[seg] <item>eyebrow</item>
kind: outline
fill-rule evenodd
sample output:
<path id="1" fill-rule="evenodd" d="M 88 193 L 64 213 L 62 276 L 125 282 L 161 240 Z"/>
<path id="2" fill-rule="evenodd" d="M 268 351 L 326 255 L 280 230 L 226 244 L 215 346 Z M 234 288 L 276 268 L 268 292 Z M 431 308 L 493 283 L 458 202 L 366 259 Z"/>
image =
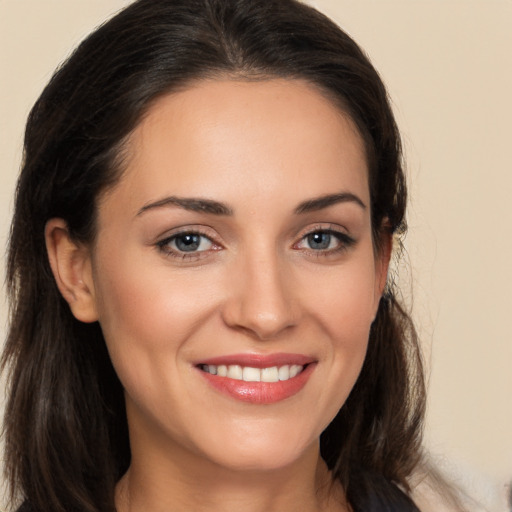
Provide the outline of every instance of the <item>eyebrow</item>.
<path id="1" fill-rule="evenodd" d="M 177 206 L 186 210 L 191 211 L 211 214 L 216 215 L 233 215 L 233 210 L 223 203 L 208 199 L 194 198 L 187 198 L 172 196 L 170 196 L 145 205 L 137 212 L 137 217 L 149 210 L 171 206 Z"/>
<path id="2" fill-rule="evenodd" d="M 356 204 L 365 210 L 366 206 L 360 198 L 354 194 L 347 192 L 325 195 L 315 198 L 307 200 L 299 204 L 295 210 L 296 214 L 308 213 L 311 212 L 318 211 L 336 204 L 341 203 L 351 202 Z"/>
<path id="3" fill-rule="evenodd" d="M 136 216 L 140 216 L 147 211 L 164 207 L 175 206 L 191 211 L 223 216 L 233 216 L 233 210 L 225 204 L 214 200 L 198 198 L 188 198 L 173 196 L 169 196 L 145 205 L 137 212 Z M 359 197 L 352 193 L 344 192 L 342 193 L 324 195 L 316 198 L 309 199 L 300 203 L 294 210 L 295 214 L 300 214 L 318 211 L 336 204 L 350 202 L 357 204 L 363 209 L 366 209 L 366 205 Z"/>

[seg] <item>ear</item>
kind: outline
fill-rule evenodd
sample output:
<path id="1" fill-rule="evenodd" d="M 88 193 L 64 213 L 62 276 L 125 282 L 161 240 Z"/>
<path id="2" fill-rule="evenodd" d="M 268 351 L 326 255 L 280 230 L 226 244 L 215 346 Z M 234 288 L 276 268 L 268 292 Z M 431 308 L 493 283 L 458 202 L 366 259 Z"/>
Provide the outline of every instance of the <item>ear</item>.
<path id="1" fill-rule="evenodd" d="M 77 320 L 89 323 L 98 319 L 94 289 L 90 251 L 85 245 L 72 240 L 66 223 L 63 219 L 53 218 L 48 221 L 45 228 L 45 241 L 50 264 L 56 283 L 61 294 L 68 303 L 73 314 Z"/>
<path id="2" fill-rule="evenodd" d="M 393 245 L 393 234 L 389 231 L 386 220 L 383 225 L 378 246 L 375 256 L 375 315 L 376 315 L 380 300 L 385 290 L 389 266 Z"/>

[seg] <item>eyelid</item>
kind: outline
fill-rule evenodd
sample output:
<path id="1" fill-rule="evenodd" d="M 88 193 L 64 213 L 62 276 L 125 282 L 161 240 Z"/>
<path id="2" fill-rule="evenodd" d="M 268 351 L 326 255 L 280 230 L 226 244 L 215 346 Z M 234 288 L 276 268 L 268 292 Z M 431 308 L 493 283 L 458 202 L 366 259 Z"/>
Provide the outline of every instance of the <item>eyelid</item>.
<path id="1" fill-rule="evenodd" d="M 184 261 L 188 259 L 195 260 L 207 256 L 209 253 L 217 251 L 223 248 L 222 244 L 218 242 L 217 237 L 210 233 L 212 230 L 207 228 L 204 226 L 184 226 L 168 231 L 155 242 L 157 249 L 167 256 L 174 257 Z M 209 240 L 212 245 L 212 247 L 206 250 L 186 252 L 171 248 L 169 244 L 178 237 L 187 234 L 200 236 Z"/>
<path id="2" fill-rule="evenodd" d="M 349 234 L 349 230 L 342 226 L 337 224 L 329 223 L 316 223 L 305 228 L 300 231 L 297 236 L 298 239 L 302 239 L 307 236 L 316 232 L 324 232 L 342 235 L 351 238 L 353 237 Z"/>
<path id="3" fill-rule="evenodd" d="M 347 230 L 338 225 L 330 223 L 328 224 L 317 224 L 307 228 L 298 234 L 298 241 L 293 244 L 293 247 L 298 250 L 302 250 L 311 253 L 313 253 L 317 256 L 326 255 L 337 253 L 348 249 L 358 241 L 354 237 L 347 233 Z M 298 245 L 304 241 L 308 236 L 320 232 L 330 234 L 336 237 L 340 241 L 340 246 L 332 249 L 318 250 L 298 247 Z"/>

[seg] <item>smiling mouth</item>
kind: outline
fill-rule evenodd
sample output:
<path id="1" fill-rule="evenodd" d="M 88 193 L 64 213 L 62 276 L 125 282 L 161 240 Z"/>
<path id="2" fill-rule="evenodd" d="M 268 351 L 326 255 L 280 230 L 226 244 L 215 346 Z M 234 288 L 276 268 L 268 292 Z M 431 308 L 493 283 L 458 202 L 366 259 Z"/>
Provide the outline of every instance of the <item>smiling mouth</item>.
<path id="1" fill-rule="evenodd" d="M 202 371 L 219 377 L 223 377 L 246 382 L 262 382 L 273 383 L 283 381 L 288 381 L 303 372 L 307 365 L 302 365 L 296 364 L 259 368 L 247 366 L 235 365 L 219 365 L 203 364 L 198 366 Z"/>
<path id="2" fill-rule="evenodd" d="M 194 366 L 207 383 L 220 393 L 240 401 L 259 405 L 276 403 L 289 398 L 299 393 L 306 385 L 314 371 L 318 362 L 315 358 L 307 355 L 288 353 L 275 353 L 273 354 L 233 354 L 216 357 L 201 361 L 197 361 Z"/>

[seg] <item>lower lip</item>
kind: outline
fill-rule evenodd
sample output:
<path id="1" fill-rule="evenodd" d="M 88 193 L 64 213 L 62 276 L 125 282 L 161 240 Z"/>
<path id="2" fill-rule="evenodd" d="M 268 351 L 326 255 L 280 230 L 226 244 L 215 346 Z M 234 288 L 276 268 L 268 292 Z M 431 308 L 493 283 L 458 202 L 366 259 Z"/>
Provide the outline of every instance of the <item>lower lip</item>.
<path id="1" fill-rule="evenodd" d="M 272 404 L 289 398 L 296 394 L 304 387 L 312 373 L 316 364 L 310 362 L 301 373 L 296 376 L 285 381 L 271 382 L 250 382 L 213 375 L 198 368 L 198 370 L 209 383 L 216 389 L 222 393 L 238 400 L 249 403 L 258 404 Z"/>

